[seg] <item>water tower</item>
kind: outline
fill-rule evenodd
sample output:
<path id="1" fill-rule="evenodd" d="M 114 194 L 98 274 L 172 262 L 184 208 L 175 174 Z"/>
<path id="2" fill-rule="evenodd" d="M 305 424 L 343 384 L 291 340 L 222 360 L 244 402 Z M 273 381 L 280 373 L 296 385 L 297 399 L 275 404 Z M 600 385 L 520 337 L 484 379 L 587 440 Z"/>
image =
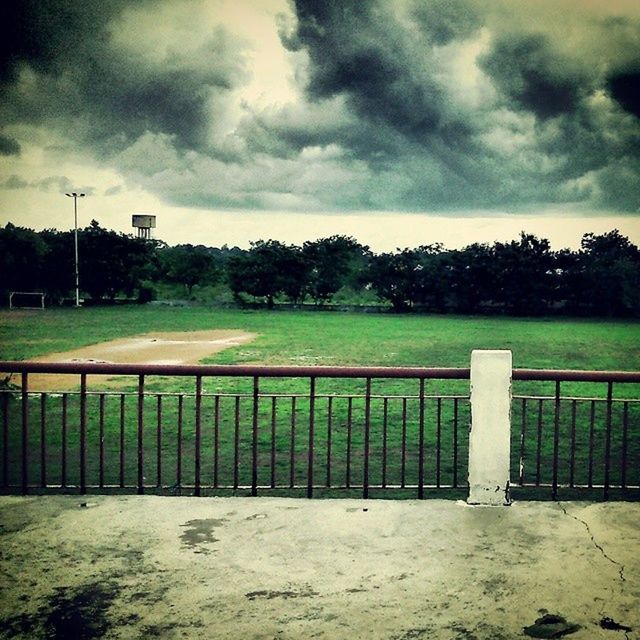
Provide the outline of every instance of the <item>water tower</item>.
<path id="1" fill-rule="evenodd" d="M 152 235 L 151 229 L 156 229 L 156 216 L 147 214 L 132 214 L 132 226 L 138 230 L 138 238 L 151 239 Z"/>

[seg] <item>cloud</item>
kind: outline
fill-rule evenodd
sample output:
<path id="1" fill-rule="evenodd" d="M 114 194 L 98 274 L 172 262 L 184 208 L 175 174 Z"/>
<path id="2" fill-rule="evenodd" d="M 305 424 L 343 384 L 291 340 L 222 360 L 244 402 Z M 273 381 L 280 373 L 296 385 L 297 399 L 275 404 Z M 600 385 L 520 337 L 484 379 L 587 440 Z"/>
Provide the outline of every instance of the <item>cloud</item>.
<path id="1" fill-rule="evenodd" d="M 29 182 L 14 174 L 10 176 L 2 183 L 2 188 L 7 189 L 22 189 L 29 186 Z"/>
<path id="2" fill-rule="evenodd" d="M 280 82 L 274 94 L 251 73 L 261 54 L 259 33 L 240 29 L 238 20 L 248 20 L 258 5 L 211 0 L 204 7 L 196 0 L 177 3 L 168 0 L 59 2 L 55 0 L 10 2 L 0 45 L 0 122 L 11 135 L 0 135 L 0 153 L 9 158 L 32 140 L 52 132 L 66 141 L 66 153 L 83 152 L 121 174 L 124 183 L 146 189 L 171 204 L 187 207 L 321 211 L 385 210 L 434 211 L 504 208 L 523 210 L 553 204 L 636 212 L 640 206 L 640 101 L 639 97 L 640 13 L 619 0 L 606 9 L 597 3 L 568 0 L 544 0 L 515 7 L 511 1 L 453 0 L 362 0 L 350 3 L 292 0 L 289 8 L 279 0 L 264 4 L 270 47 L 281 45 L 274 77 Z M 59 178 L 25 182 L 32 188 L 66 189 Z"/>
<path id="3" fill-rule="evenodd" d="M 590 92 L 591 87 L 588 78 L 576 71 L 572 70 L 572 62 L 552 50 L 548 38 L 541 34 L 504 34 L 493 43 L 492 50 L 479 59 L 480 66 L 491 78 L 510 106 L 517 109 L 524 109 L 543 119 L 575 111 L 583 97 Z"/>
<path id="4" fill-rule="evenodd" d="M 607 87 L 613 97 L 623 109 L 639 118 L 640 118 L 640 70 L 637 71 L 617 73 L 608 78 Z"/>
<path id="5" fill-rule="evenodd" d="M 145 57 L 132 45 L 128 47 L 117 41 L 117 31 L 126 28 L 139 30 L 138 38 L 154 30 L 154 12 L 162 3 L 144 1 L 131 9 L 132 4 L 117 0 L 109 3 L 89 2 L 60 3 L 56 0 L 9 2 L 11 20 L 3 21 L 3 60 L 0 70 L 2 101 L 1 116 L 6 123 L 27 122 L 59 127 L 74 122 L 68 132 L 77 142 L 94 146 L 98 152 L 107 154 L 124 147 L 148 131 L 173 136 L 174 143 L 181 148 L 205 148 L 208 142 L 212 105 L 221 100 L 244 78 L 242 44 L 222 26 L 204 32 L 200 29 L 194 32 L 195 47 L 170 47 L 159 57 Z"/>
<path id="6" fill-rule="evenodd" d="M 7 156 L 16 155 L 20 154 L 21 147 L 18 141 L 11 137 L 0 134 L 0 155 Z"/>

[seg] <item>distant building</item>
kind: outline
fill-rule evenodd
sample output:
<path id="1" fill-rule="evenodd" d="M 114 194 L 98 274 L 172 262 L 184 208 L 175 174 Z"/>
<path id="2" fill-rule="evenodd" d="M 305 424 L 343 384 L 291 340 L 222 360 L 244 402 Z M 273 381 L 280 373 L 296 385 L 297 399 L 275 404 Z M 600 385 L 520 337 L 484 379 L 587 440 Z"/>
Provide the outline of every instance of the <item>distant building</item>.
<path id="1" fill-rule="evenodd" d="M 138 238 L 151 239 L 152 235 L 151 230 L 156 228 L 156 216 L 147 214 L 132 214 L 132 226 L 138 230 Z"/>

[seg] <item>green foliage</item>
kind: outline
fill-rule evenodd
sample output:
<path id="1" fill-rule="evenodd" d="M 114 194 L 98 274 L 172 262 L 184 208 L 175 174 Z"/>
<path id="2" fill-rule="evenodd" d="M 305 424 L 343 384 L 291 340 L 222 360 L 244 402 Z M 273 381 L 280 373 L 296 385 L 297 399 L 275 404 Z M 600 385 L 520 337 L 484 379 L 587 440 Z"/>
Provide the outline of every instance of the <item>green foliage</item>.
<path id="1" fill-rule="evenodd" d="M 260 297 L 266 299 L 269 309 L 273 307 L 275 297 L 281 293 L 287 295 L 294 303 L 302 299 L 307 276 L 307 268 L 300 249 L 294 246 L 286 245 L 277 241 L 271 240 L 266 242 L 260 241 L 251 244 L 251 248 L 248 252 L 230 258 L 227 269 L 229 285 L 236 296 L 243 292 L 255 297 Z"/>
<path id="2" fill-rule="evenodd" d="M 201 245 L 195 246 L 186 244 L 172 247 L 166 246 L 159 249 L 157 253 L 159 263 L 160 277 L 166 281 L 183 285 L 190 298 L 194 285 L 213 285 L 220 279 L 220 271 L 215 257 L 210 249 Z"/>
<path id="3" fill-rule="evenodd" d="M 130 297 L 146 275 L 151 262 L 152 244 L 146 241 L 104 229 L 93 219 L 90 226 L 79 232 L 81 288 L 94 299 L 108 298 L 113 301 L 119 292 L 123 292 Z"/>
<path id="4" fill-rule="evenodd" d="M 302 303 L 310 299 L 319 305 L 330 303 L 371 304 L 375 295 L 379 304 L 390 305 L 397 312 L 414 310 L 441 313 L 496 313 L 521 316 L 554 313 L 616 317 L 640 316 L 640 250 L 616 230 L 602 235 L 584 234 L 580 251 L 551 251 L 549 240 L 522 232 L 517 240 L 487 244 L 474 243 L 460 250 L 448 250 L 438 243 L 374 255 L 352 237 L 337 235 L 303 243 L 302 247 L 272 240 L 252 242 L 249 250 L 186 245 L 170 246 L 105 230 L 94 220 L 88 228 L 79 231 L 80 285 L 82 292 L 98 300 L 137 293 L 140 301 L 152 299 L 156 295 L 208 304 L 234 302 L 264 302 L 270 309 L 278 302 Z M 0 284 L 0 294 L 13 290 L 43 290 L 49 295 L 49 302 L 69 296 L 73 288 L 73 233 L 47 230 L 39 233 L 9 224 L 0 231 L 0 266 L 4 277 Z M 172 286 L 179 285 L 184 291 L 176 292 Z"/>
<path id="5" fill-rule="evenodd" d="M 362 245 L 353 238 L 339 235 L 335 235 L 328 238 L 323 238 L 313 241 L 305 242 L 302 248 L 303 257 L 307 265 L 308 277 L 306 288 L 308 293 L 316 303 L 323 303 L 329 301 L 343 286 L 350 286 L 356 289 L 360 283 L 359 275 L 366 270 L 367 264 L 371 254 L 368 247 Z"/>

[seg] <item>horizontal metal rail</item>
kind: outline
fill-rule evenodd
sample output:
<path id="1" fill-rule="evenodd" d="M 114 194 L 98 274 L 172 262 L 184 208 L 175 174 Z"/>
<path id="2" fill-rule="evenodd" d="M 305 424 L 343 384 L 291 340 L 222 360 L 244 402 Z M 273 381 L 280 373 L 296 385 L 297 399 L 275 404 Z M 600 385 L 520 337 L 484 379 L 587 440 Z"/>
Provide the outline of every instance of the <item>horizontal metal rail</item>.
<path id="1" fill-rule="evenodd" d="M 469 379 L 470 368 L 367 367 L 315 366 L 226 365 L 183 365 L 92 363 L 64 362 L 57 363 L 24 361 L 0 361 L 0 372 L 7 373 L 80 374 L 110 375 L 179 376 L 261 377 L 306 378 L 388 378 L 421 379 Z"/>
<path id="2" fill-rule="evenodd" d="M 139 364 L 75 362 L 0 361 L 0 373 L 31 373 L 117 375 L 132 375 L 249 377 L 364 378 L 453 379 L 470 379 L 470 368 L 440 367 L 337 366 L 291 366 L 269 365 L 195 365 Z M 640 383 L 640 372 L 617 371 L 561 370 L 515 368 L 512 374 L 513 381 L 555 381 Z"/>
<path id="3" fill-rule="evenodd" d="M 513 369 L 512 376 L 513 381 L 550 381 L 573 382 L 597 382 L 640 383 L 640 372 L 616 371 L 565 370 L 527 369 Z"/>

